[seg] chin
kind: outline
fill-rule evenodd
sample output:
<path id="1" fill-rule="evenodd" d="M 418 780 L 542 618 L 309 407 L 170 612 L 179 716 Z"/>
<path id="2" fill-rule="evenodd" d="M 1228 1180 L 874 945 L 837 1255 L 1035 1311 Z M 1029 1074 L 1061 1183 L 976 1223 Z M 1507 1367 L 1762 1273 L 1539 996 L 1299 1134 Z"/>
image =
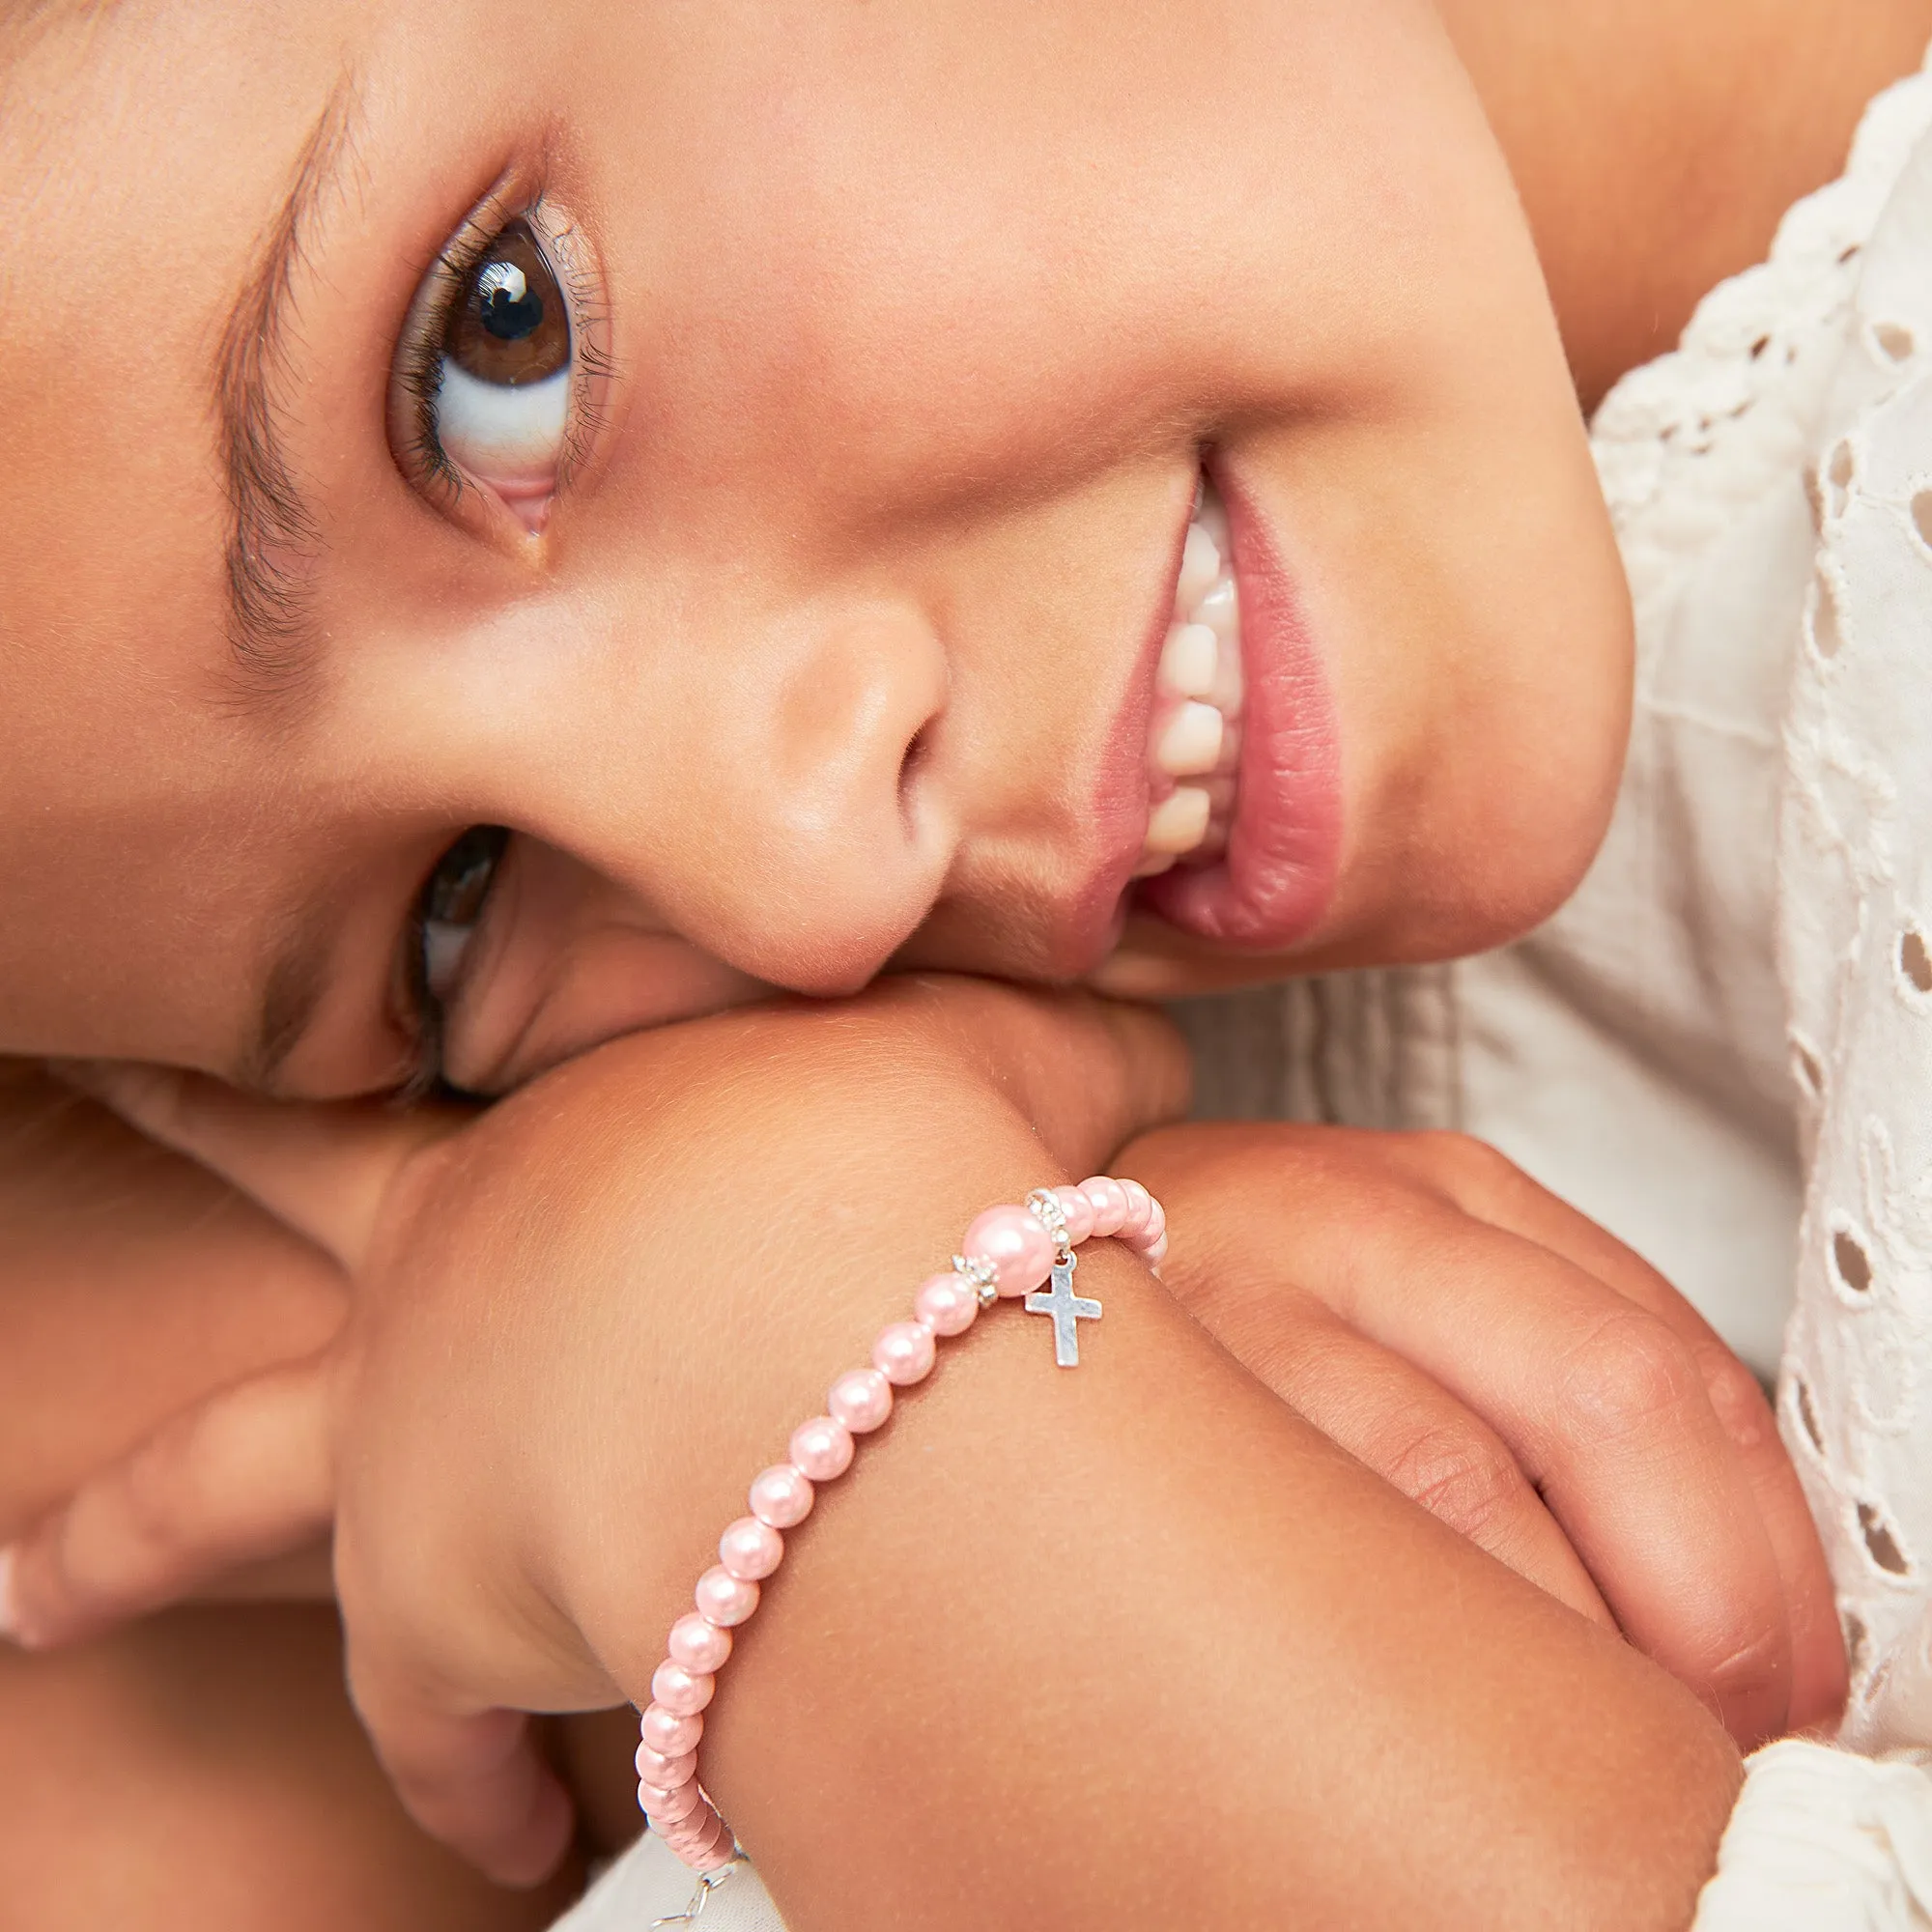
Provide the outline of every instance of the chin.
<path id="1" fill-rule="evenodd" d="M 1525 787 L 1463 814 L 1462 829 L 1449 840 L 1414 838 L 1402 849 L 1345 867 L 1330 907 L 1305 939 L 1286 951 L 1241 950 L 1186 933 L 1144 906 L 1130 913 L 1116 950 L 1087 979 L 1095 989 L 1122 998 L 1163 1000 L 1236 989 L 1318 972 L 1438 961 L 1487 952 L 1521 938 L 1557 911 L 1581 882 L 1605 835 L 1615 797 L 1615 771 L 1587 787 Z M 1440 824 L 1448 809 L 1419 815 Z"/>

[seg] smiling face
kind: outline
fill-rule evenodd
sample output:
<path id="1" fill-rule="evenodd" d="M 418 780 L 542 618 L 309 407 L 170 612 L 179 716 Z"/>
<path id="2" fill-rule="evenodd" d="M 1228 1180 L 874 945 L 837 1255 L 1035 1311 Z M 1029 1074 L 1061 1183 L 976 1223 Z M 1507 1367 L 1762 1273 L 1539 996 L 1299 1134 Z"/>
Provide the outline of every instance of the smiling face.
<path id="1" fill-rule="evenodd" d="M 149 1057 L 320 1094 L 388 1085 L 419 1048 L 412 958 L 426 951 L 449 1072 L 496 1088 L 610 1033 L 779 987 L 836 993 L 896 961 L 1168 993 L 1326 962 L 1430 956 L 1493 943 L 1548 910 L 1588 860 L 1612 794 L 1628 701 L 1627 611 L 1558 343 L 1510 183 L 1431 13 L 1410 0 L 1176 0 L 1125 14 L 1107 0 L 948 0 L 911 10 L 784 0 L 691 8 L 464 0 L 240 7 L 129 1 L 14 26 L 0 108 L 0 448 L 14 485 L 0 540 L 0 1050 Z"/>

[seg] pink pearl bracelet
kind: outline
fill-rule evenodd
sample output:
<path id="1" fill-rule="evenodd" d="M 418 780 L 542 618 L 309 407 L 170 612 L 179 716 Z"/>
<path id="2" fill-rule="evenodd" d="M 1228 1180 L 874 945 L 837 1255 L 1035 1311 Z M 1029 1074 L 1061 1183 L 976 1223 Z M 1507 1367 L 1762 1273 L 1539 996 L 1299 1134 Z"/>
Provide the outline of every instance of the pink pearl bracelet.
<path id="1" fill-rule="evenodd" d="M 696 1753 L 719 1671 L 731 1654 L 733 1629 L 750 1618 L 758 1606 L 761 1581 L 778 1568 L 783 1553 L 782 1531 L 798 1525 L 812 1509 L 816 1484 L 833 1481 L 852 1464 L 856 1436 L 877 1430 L 891 1414 L 895 1388 L 921 1382 L 935 1367 L 936 1338 L 961 1335 L 997 1298 L 1024 1296 L 1026 1310 L 1053 1319 L 1057 1364 L 1078 1366 L 1077 1321 L 1101 1318 L 1101 1303 L 1073 1293 L 1074 1248 L 1092 1237 L 1118 1236 L 1156 1270 L 1167 1252 L 1164 1211 L 1143 1185 L 1098 1176 L 1077 1185 L 1036 1190 L 1023 1206 L 995 1206 L 974 1219 L 949 1270 L 926 1279 L 914 1297 L 914 1319 L 888 1325 L 873 1342 L 870 1366 L 843 1373 L 830 1387 L 826 1413 L 802 1423 L 789 1437 L 788 1460 L 766 1468 L 751 1483 L 748 1514 L 727 1525 L 719 1543 L 719 1560 L 695 1585 L 695 1607 L 674 1622 L 640 1721 L 639 1800 L 650 1825 L 689 1867 L 703 1875 L 722 1873 L 740 1855 L 733 1833 L 699 1786 Z"/>

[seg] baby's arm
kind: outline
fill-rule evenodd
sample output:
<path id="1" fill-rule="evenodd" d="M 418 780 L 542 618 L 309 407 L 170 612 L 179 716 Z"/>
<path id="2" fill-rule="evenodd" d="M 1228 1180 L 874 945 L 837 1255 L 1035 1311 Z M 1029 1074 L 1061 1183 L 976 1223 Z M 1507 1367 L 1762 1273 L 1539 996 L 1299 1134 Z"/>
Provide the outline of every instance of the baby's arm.
<path id="1" fill-rule="evenodd" d="M 815 1925 L 1168 1924 L 1177 1909 L 1232 1922 L 1685 1924 L 1729 1802 L 1736 1764 L 1713 1723 L 1657 1670 L 1431 1521 L 1282 1408 L 1122 1257 L 1098 1251 L 1084 1277 L 1110 1306 L 1079 1376 L 1055 1372 L 1023 1319 L 982 1323 L 815 1514 L 742 1643 L 709 1734 L 707 1775 L 800 1932 Z M 363 1703 L 419 1805 L 466 1836 L 435 1747 L 481 1706 L 589 1703 L 641 1690 L 668 1622 L 744 1482 L 980 1206 L 1098 1156 L 1063 1119 L 1035 1133 L 952 1026 L 880 1033 L 876 1015 L 746 1015 L 609 1048 L 506 1104 L 426 1157 L 406 1158 L 355 1253 L 370 1321 L 336 1357 L 327 1406 L 342 1481 L 341 1578 Z M 501 1863 L 516 1835 L 514 1806 L 472 1844 Z"/>
<path id="2" fill-rule="evenodd" d="M 0 1061 L 0 1540 L 4 1540 L 190 1403 L 272 1364 L 308 1356 L 327 1344 L 343 1319 L 348 1282 L 330 1259 L 205 1169 L 133 1131 L 102 1107 L 25 1063 Z"/>

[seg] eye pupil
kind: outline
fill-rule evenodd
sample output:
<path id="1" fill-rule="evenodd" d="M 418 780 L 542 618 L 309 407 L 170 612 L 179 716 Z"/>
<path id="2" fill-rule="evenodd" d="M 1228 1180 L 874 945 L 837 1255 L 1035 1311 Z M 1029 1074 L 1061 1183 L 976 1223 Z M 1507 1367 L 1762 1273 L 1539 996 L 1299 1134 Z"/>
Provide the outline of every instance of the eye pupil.
<path id="1" fill-rule="evenodd" d="M 570 330 L 561 291 L 528 225 L 520 219 L 507 225 L 470 274 L 463 298 L 452 309 L 444 344 L 445 356 L 468 374 L 493 386 L 514 388 L 544 381 L 569 365 Z"/>
<path id="2" fill-rule="evenodd" d="M 506 289 L 498 288 L 487 292 L 482 298 L 480 318 L 483 327 L 490 334 L 502 341 L 518 341 L 533 333 L 544 323 L 545 307 L 541 296 L 527 292 L 520 298 L 512 297 Z"/>

